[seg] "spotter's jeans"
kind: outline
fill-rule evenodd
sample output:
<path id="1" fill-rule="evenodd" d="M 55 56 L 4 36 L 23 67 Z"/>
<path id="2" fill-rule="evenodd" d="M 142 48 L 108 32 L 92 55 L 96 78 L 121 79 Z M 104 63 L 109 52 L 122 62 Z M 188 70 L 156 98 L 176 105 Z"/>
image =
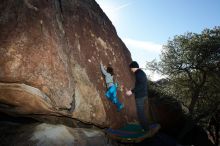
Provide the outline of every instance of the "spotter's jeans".
<path id="1" fill-rule="evenodd" d="M 147 117 L 145 110 L 145 101 L 149 99 L 147 97 L 143 97 L 141 98 L 135 98 L 136 103 L 137 113 L 140 124 L 145 131 L 148 131 L 149 129 L 149 125 Z M 148 106 L 147 104 L 146 106 Z"/>

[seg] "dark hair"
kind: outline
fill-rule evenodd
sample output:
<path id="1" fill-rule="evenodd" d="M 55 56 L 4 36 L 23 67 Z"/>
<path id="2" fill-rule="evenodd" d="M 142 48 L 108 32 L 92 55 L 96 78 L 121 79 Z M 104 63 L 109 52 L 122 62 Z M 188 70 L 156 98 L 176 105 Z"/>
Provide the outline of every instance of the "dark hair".
<path id="1" fill-rule="evenodd" d="M 139 66 L 137 62 L 136 61 L 132 61 L 129 66 L 131 68 L 139 68 Z"/>
<path id="2" fill-rule="evenodd" d="M 113 68 L 111 67 L 107 67 L 107 72 L 111 74 L 113 77 L 114 73 Z"/>

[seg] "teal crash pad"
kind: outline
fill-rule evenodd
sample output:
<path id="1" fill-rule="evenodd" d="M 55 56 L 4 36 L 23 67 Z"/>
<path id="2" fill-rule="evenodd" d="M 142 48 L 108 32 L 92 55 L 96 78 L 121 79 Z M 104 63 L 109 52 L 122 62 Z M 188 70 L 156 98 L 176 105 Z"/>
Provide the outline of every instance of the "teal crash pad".
<path id="1" fill-rule="evenodd" d="M 106 133 L 109 138 L 114 139 L 121 142 L 130 143 L 137 143 L 143 141 L 144 139 L 152 137 L 152 135 L 151 133 L 147 131 L 143 131 L 143 130 L 140 125 L 136 124 L 126 124 L 126 125 L 118 129 L 112 129 L 110 128 L 106 130 Z M 153 124 L 149 126 L 151 127 L 149 128 L 152 128 L 158 125 L 154 124 Z"/>

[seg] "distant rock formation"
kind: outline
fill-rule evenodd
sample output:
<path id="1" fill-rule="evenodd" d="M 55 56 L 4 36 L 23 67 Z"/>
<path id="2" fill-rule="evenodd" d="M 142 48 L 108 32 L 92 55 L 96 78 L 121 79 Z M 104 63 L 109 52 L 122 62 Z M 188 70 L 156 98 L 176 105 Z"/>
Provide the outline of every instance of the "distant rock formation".
<path id="1" fill-rule="evenodd" d="M 0 111 L 6 113 L 18 116 L 25 115 L 37 117 L 37 115 L 46 115 L 52 115 L 70 117 L 96 125 L 116 127 L 126 122 L 135 120 L 136 114 L 134 102 L 134 98 L 126 98 L 124 87 L 131 88 L 133 84 L 133 79 L 128 67 L 128 65 L 131 61 L 131 57 L 130 53 L 122 41 L 117 35 L 115 28 L 96 2 L 93 0 L 56 0 L 51 1 L 43 0 L 23 0 L 19 1 L 9 0 L 2 0 L 0 7 L 0 90 Z M 106 66 L 110 63 L 113 67 L 116 75 L 115 79 L 119 84 L 119 100 L 125 103 L 125 108 L 122 112 L 118 113 L 114 105 L 106 99 L 104 95 L 106 88 L 99 66 L 100 61 Z"/>

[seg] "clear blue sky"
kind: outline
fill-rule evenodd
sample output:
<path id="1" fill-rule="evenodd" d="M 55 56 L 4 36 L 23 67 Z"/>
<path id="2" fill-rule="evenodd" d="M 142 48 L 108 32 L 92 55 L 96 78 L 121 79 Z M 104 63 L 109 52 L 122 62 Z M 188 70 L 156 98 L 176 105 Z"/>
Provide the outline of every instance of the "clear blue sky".
<path id="1" fill-rule="evenodd" d="M 141 67 L 145 67 L 146 61 L 152 61 L 155 57 L 158 61 L 162 45 L 166 44 L 166 43 L 169 38 L 172 39 L 176 35 L 183 34 L 187 32 L 191 32 L 200 33 L 203 29 L 208 28 L 212 28 L 215 26 L 220 26 L 220 0 L 96 0 L 96 1 L 107 15 L 112 22 L 116 29 L 119 36 L 124 42 L 130 51 L 132 55 L 132 59 L 138 61 Z M 159 78 L 159 75 L 147 72 L 151 79 L 155 80 Z"/>

